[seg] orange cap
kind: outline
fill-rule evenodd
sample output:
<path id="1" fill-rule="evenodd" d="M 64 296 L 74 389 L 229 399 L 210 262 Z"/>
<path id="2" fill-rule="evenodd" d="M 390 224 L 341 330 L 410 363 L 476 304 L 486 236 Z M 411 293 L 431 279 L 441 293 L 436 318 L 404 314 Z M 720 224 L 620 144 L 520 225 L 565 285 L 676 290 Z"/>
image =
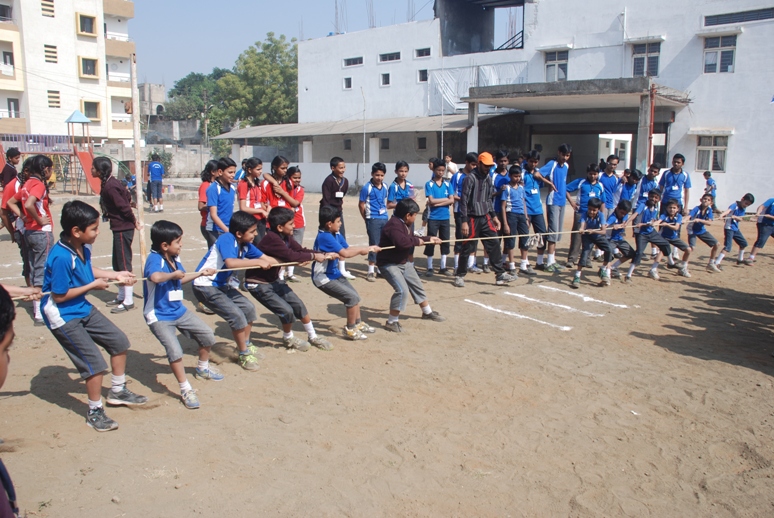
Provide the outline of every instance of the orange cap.
<path id="1" fill-rule="evenodd" d="M 495 163 L 492 155 L 488 152 L 484 152 L 480 154 L 479 155 L 478 160 L 479 162 L 485 164 L 483 165 L 491 166 Z"/>

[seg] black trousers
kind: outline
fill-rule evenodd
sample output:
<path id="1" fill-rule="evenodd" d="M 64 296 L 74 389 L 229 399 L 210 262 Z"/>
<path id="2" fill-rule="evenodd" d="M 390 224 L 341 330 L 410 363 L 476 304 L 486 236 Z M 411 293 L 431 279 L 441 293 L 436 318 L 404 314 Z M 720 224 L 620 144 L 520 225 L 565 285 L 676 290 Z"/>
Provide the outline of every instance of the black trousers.
<path id="1" fill-rule="evenodd" d="M 474 238 L 494 237 L 499 235 L 493 221 L 489 215 L 484 216 L 473 216 L 468 218 L 469 234 L 464 242 L 455 276 L 463 277 L 466 275 L 468 258 L 474 251 L 478 240 Z M 480 241 L 489 257 L 491 267 L 497 276 L 503 274 L 501 246 L 501 240 L 495 239 L 488 239 Z"/>

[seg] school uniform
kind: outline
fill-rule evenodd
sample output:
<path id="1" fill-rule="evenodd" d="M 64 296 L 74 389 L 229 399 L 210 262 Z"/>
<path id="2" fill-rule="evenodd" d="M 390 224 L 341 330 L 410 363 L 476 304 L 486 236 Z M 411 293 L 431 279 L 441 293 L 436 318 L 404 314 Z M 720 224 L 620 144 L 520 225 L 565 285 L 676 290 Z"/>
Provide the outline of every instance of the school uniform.
<path id="1" fill-rule="evenodd" d="M 152 333 L 159 341 L 165 349 L 169 363 L 176 361 L 183 357 L 183 351 L 176 333 L 177 330 L 187 337 L 195 340 L 200 347 L 212 347 L 216 341 L 212 329 L 183 305 L 183 295 L 182 282 L 179 278 L 160 283 L 154 283 L 149 278 L 155 273 L 169 274 L 175 271 L 186 272 L 178 257 L 174 257 L 174 265 L 170 264 L 161 253 L 151 250 L 146 260 L 143 275 L 143 296 L 144 300 L 143 313 L 144 318 Z"/>
<path id="2" fill-rule="evenodd" d="M 708 247 L 714 247 L 718 243 L 716 238 L 708 232 L 704 223 L 693 221 L 687 225 L 687 232 L 689 240 L 689 247 L 694 248 L 698 239 L 705 243 Z M 702 211 L 701 207 L 697 206 L 689 212 L 689 219 L 694 220 L 692 219 L 713 220 L 713 210 L 711 207 L 707 207 L 705 211 Z"/>
<path id="3" fill-rule="evenodd" d="M 208 231 L 207 224 L 209 213 L 208 207 L 206 206 L 207 202 L 207 190 L 212 184 L 212 182 L 204 182 L 203 180 L 198 189 L 198 196 L 197 201 L 205 204 L 205 207 L 200 211 L 202 218 L 200 225 L 200 230 L 202 235 L 207 243 L 208 248 L 212 246 L 215 242 L 216 238 L 213 234 Z"/>
<path id="4" fill-rule="evenodd" d="M 455 200 L 453 207 L 453 211 L 455 227 L 455 234 L 454 253 L 459 254 L 464 246 L 463 237 L 461 233 L 461 221 L 459 208 L 460 200 Z M 459 170 L 452 177 L 450 184 L 452 188 L 454 196 L 461 197 L 463 184 L 464 180 L 467 175 L 463 170 Z"/>
<path id="5" fill-rule="evenodd" d="M 630 244 L 625 240 L 625 228 L 608 230 L 609 233 L 608 240 L 613 247 L 617 248 L 624 258 L 631 259 L 635 257 L 636 253 Z M 629 220 L 630 215 L 626 214 L 623 218 L 618 218 L 614 212 L 607 219 L 607 226 L 610 227 L 614 225 L 621 225 L 625 223 Z"/>
<path id="6" fill-rule="evenodd" d="M 682 251 L 687 251 L 690 246 L 680 239 L 680 230 L 675 230 L 665 227 L 661 227 L 661 236 L 672 246 Z M 662 214 L 659 219 L 671 225 L 677 224 L 681 226 L 683 219 L 681 214 L 677 214 L 674 218 L 670 217 L 666 214 Z"/>
<path id="7" fill-rule="evenodd" d="M 548 230 L 548 235 L 544 237 L 546 241 L 556 243 L 561 240 L 566 203 L 567 183 L 567 179 L 569 168 L 567 161 L 561 167 L 556 160 L 550 161 L 540 169 L 540 174 L 555 185 L 556 191 L 551 190 L 547 195 L 546 200 L 546 207 Z"/>
<path id="8" fill-rule="evenodd" d="M 113 235 L 112 266 L 114 271 L 132 271 L 132 245 L 135 231 L 136 219 L 131 206 L 131 194 L 115 176 L 110 176 L 103 186 L 100 195 L 100 200 L 105 214 L 109 220 L 109 225 Z"/>
<path id="9" fill-rule="evenodd" d="M 450 251 L 450 246 L 449 242 L 450 236 L 450 212 L 448 204 L 447 206 L 429 208 L 427 236 L 437 236 L 443 241 L 447 241 L 440 245 L 441 255 L 448 255 Z M 451 185 L 443 179 L 440 185 L 433 179 L 425 184 L 425 194 L 428 199 L 432 197 L 437 200 L 447 199 L 453 195 L 453 191 Z M 433 257 L 435 248 L 434 244 L 427 244 L 424 251 L 424 255 L 428 257 Z"/>
<path id="10" fill-rule="evenodd" d="M 637 198 L 636 203 L 632 203 L 635 207 L 642 203 L 646 202 L 648 198 L 648 194 L 651 190 L 659 188 L 659 181 L 656 179 L 650 180 L 646 177 L 642 177 L 644 178 L 640 181 L 638 192 L 637 190 Z"/>
<path id="11" fill-rule="evenodd" d="M 521 184 L 516 186 L 506 185 L 499 198 L 500 204 L 505 201 L 505 208 L 507 221 L 510 232 L 508 236 L 519 236 L 519 250 L 526 250 L 528 241 L 529 225 L 527 220 L 524 188 Z M 513 250 L 516 245 L 516 241 L 515 237 L 507 237 L 504 241 L 504 249 L 507 251 Z"/>
<path id="12" fill-rule="evenodd" d="M 15 215 L 8 207 L 8 202 L 10 198 L 15 196 L 21 186 L 21 181 L 17 178 L 4 187 L 2 197 L 2 201 L 0 204 L 0 208 L 7 212 L 10 221 L 14 226 L 14 239 L 19 250 L 22 261 L 22 277 L 26 279 L 30 276 L 30 264 L 29 251 L 24 237 L 25 231 L 24 219 Z"/>
<path id="13" fill-rule="evenodd" d="M 724 250 L 726 253 L 731 252 L 734 241 L 742 249 L 746 248 L 748 244 L 740 229 L 739 231 L 738 221 L 730 218 L 732 216 L 743 217 L 746 213 L 746 209 L 739 207 L 736 202 L 729 205 L 730 214 L 724 225 Z"/>
<path id="14" fill-rule="evenodd" d="M 571 181 L 567 186 L 567 192 L 572 193 L 577 192 L 576 199 L 579 208 L 574 214 L 570 246 L 568 257 L 568 263 L 575 264 L 580 257 L 582 242 L 580 235 L 576 232 L 580 229 L 581 216 L 587 212 L 589 199 L 593 198 L 602 199 L 604 196 L 604 187 L 598 182 L 592 184 L 586 178 L 580 179 L 581 178 Z"/>
<path id="15" fill-rule="evenodd" d="M 162 183 L 165 172 L 163 165 L 159 162 L 153 161 L 148 164 L 148 170 L 150 183 L 151 197 L 154 199 L 161 199 L 163 187 Z"/>
<path id="16" fill-rule="evenodd" d="M 208 211 L 207 220 L 207 229 L 216 241 L 224 231 L 217 225 L 216 225 L 209 212 L 210 207 L 216 207 L 217 215 L 224 225 L 228 228 L 233 214 L 236 191 L 229 183 L 225 186 L 216 181 L 211 184 L 207 191 L 207 207 Z"/>
<path id="17" fill-rule="evenodd" d="M 633 265 L 639 265 L 641 261 L 644 251 L 648 243 L 659 248 L 666 257 L 671 253 L 671 246 L 652 225 L 652 222 L 657 221 L 659 217 L 658 207 L 648 207 L 647 204 L 641 204 L 637 209 L 638 216 L 636 220 L 638 223 L 643 224 L 636 235 L 636 255 L 633 261 Z"/>
<path id="18" fill-rule="evenodd" d="M 293 187 L 290 193 L 293 199 L 298 202 L 297 206 L 293 208 L 294 212 L 294 228 L 293 237 L 299 244 L 303 244 L 306 222 L 303 202 L 305 195 L 304 187 L 299 185 L 298 187 Z"/>
<path id="19" fill-rule="evenodd" d="M 28 249 L 30 268 L 30 281 L 32 286 L 42 286 L 47 257 L 50 250 L 54 244 L 53 227 L 53 221 L 49 205 L 49 196 L 45 183 L 39 178 L 32 175 L 13 196 L 19 203 L 25 223 L 25 239 Z M 26 201 L 32 196 L 36 197 L 35 209 L 40 216 L 44 215 L 48 217 L 49 223 L 41 226 L 31 215 L 26 208 Z"/>
<path id="20" fill-rule="evenodd" d="M 639 182 L 631 184 L 629 182 L 622 178 L 613 196 L 613 208 L 617 207 L 620 201 L 629 201 L 634 208 L 636 204 L 635 198 L 639 188 Z"/>
<path id="21" fill-rule="evenodd" d="M 362 187 L 359 198 L 359 201 L 365 204 L 364 210 L 364 214 L 369 246 L 373 246 L 378 244 L 381 234 L 382 229 L 387 222 L 388 218 L 387 209 L 387 189 L 383 184 L 379 187 L 375 186 L 372 181 L 370 181 Z M 369 251 L 368 258 L 369 263 L 376 261 L 376 254 Z"/>
<path id="22" fill-rule="evenodd" d="M 321 262 L 314 261 L 312 269 L 312 281 L 315 287 L 332 297 L 343 302 L 346 307 L 354 307 L 361 301 L 357 292 L 342 274 L 338 267 L 339 259 L 326 259 Z M 344 236 L 339 233 L 334 234 L 323 230 L 319 230 L 313 246 L 313 250 L 322 253 L 337 253 L 344 249 L 349 247 Z"/>
<path id="23" fill-rule="evenodd" d="M 614 200 L 616 191 L 619 187 L 620 179 L 615 172 L 609 175 L 605 172 L 601 172 L 598 178 L 598 182 L 603 186 L 604 190 L 603 205 L 605 216 L 609 216 L 615 206 Z"/>
<path id="24" fill-rule="evenodd" d="M 659 181 L 659 186 L 662 190 L 661 213 L 665 213 L 667 202 L 673 199 L 678 202 L 679 212 L 683 212 L 683 196 L 684 188 L 692 188 L 690 177 L 687 173 L 682 170 L 676 173 L 670 169 L 663 174 Z"/>
<path id="25" fill-rule="evenodd" d="M 770 215 L 774 216 L 774 198 L 770 198 L 763 204 L 764 208 L 762 215 L 758 217 L 757 226 L 758 235 L 754 246 L 759 249 L 764 247 L 768 239 L 774 232 L 774 219 L 766 218 L 763 216 Z"/>
<path id="26" fill-rule="evenodd" d="M 239 182 L 236 187 L 237 197 L 240 202 L 245 201 L 246 206 L 251 209 L 260 209 L 264 208 L 264 196 L 260 180 L 255 180 L 255 184 L 251 186 L 246 180 Z M 253 244 L 257 244 L 266 232 L 267 221 L 265 217 L 259 214 L 254 214 L 257 224 L 257 233 Z"/>
<path id="27" fill-rule="evenodd" d="M 534 177 L 533 173 L 523 170 L 522 183 L 524 188 L 526 213 L 528 222 L 531 224 L 533 232 L 537 234 L 546 234 L 546 225 L 544 217 L 543 208 L 540 196 L 540 190 L 543 184 Z"/>
<path id="28" fill-rule="evenodd" d="M 460 204 L 460 221 L 468 223 L 469 233 L 461 251 L 456 273 L 456 277 L 463 277 L 467 274 L 468 258 L 475 249 L 476 242 L 473 238 L 496 237 L 498 233 L 493 220 L 496 216 L 493 203 L 494 193 L 493 185 L 489 180 L 485 171 L 481 172 L 476 169 L 470 174 L 465 176 Z M 498 278 L 505 272 L 502 266 L 502 255 L 499 242 L 494 239 L 486 239 L 481 242 L 489 257 L 491 267 Z"/>
<path id="29" fill-rule="evenodd" d="M 89 378 L 106 370 L 108 366 L 97 346 L 101 346 L 112 356 L 122 353 L 130 348 L 129 340 L 124 333 L 89 302 L 85 293 L 58 304 L 51 294 L 64 295 L 71 289 L 87 285 L 95 281 L 91 261 L 91 245 L 83 245 L 83 259 L 68 242 L 60 240 L 52 248 L 46 261 L 42 288 L 43 292 L 48 292 L 41 300 L 42 317 L 46 325 L 63 348 L 83 379 Z"/>
<path id="30" fill-rule="evenodd" d="M 256 319 L 255 306 L 245 297 L 238 290 L 239 281 L 236 270 L 227 272 L 219 272 L 211 276 L 201 276 L 193 281 L 193 293 L 197 300 L 227 321 L 232 330 L 244 329 L 248 324 Z M 258 259 L 264 254 L 251 243 L 240 244 L 235 236 L 231 233 L 224 233 L 218 237 L 215 244 L 207 252 L 197 267 L 196 272 L 206 268 L 225 269 L 225 259 Z"/>
<path id="31" fill-rule="evenodd" d="M 322 196 L 320 202 L 320 207 L 331 206 L 337 209 L 341 212 L 341 216 L 342 224 L 340 228 L 340 233 L 344 236 L 346 236 L 343 211 L 343 201 L 344 197 L 348 191 L 349 185 L 347 178 L 343 176 L 340 180 L 332 173 L 325 178 L 322 184 L 321 189 Z"/>
<path id="32" fill-rule="evenodd" d="M 393 215 L 384 227 L 379 244 L 380 247 L 396 247 L 388 250 L 380 251 L 377 255 L 376 263 L 385 278 L 394 291 L 390 301 L 390 310 L 405 311 L 408 301 L 409 294 L 417 305 L 427 300 L 423 285 L 413 264 L 408 263 L 408 258 L 413 254 L 414 248 L 429 241 L 430 236 L 420 237 L 414 236 L 409 227 L 404 220 Z"/>
<path id="33" fill-rule="evenodd" d="M 607 263 L 612 259 L 613 249 L 606 236 L 601 234 L 586 234 L 582 234 L 582 253 L 580 263 L 581 267 L 591 267 L 592 265 L 589 257 L 595 246 L 604 253 L 604 262 Z M 592 218 L 586 213 L 581 216 L 581 223 L 585 225 L 585 230 L 596 230 L 601 229 L 605 218 L 600 210 L 597 215 Z"/>

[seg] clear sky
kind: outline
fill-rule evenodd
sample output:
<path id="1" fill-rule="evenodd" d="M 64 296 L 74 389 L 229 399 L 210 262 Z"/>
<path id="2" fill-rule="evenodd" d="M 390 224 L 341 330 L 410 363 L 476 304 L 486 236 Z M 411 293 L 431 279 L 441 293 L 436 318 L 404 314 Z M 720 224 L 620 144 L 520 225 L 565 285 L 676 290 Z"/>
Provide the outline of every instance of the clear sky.
<path id="1" fill-rule="evenodd" d="M 129 24 L 130 37 L 136 42 L 138 61 L 138 82 L 165 83 L 168 89 L 179 79 L 191 72 L 209 73 L 214 67 L 232 68 L 238 56 L 253 43 L 264 40 L 267 32 L 306 39 L 323 37 L 334 30 L 335 12 L 335 0 L 223 0 L 215 1 L 193 0 L 135 0 L 135 17 Z M 431 19 L 433 15 L 433 0 L 373 0 L 374 21 L 377 27 L 407 22 L 408 4 L 413 2 L 417 20 Z M 351 32 L 368 29 L 367 0 L 338 0 L 344 14 L 341 29 Z"/>

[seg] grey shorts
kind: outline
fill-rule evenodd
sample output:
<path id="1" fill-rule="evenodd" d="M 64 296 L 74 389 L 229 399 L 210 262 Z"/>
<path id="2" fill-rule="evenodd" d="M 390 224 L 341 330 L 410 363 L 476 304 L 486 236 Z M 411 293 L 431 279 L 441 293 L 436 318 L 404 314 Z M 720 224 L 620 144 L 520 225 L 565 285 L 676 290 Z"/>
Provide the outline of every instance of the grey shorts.
<path id="1" fill-rule="evenodd" d="M 232 330 L 239 330 L 244 328 L 255 320 L 257 316 L 254 304 L 236 289 L 231 287 L 199 286 L 193 285 L 193 292 L 197 300 L 228 322 L 229 325 Z"/>
<path id="2" fill-rule="evenodd" d="M 383 276 L 395 291 L 390 300 L 390 310 L 405 311 L 408 301 L 408 295 L 411 295 L 415 303 L 419 304 L 423 302 L 427 299 L 422 283 L 414 267 L 409 264 L 390 264 L 380 266 L 380 270 Z"/>
<path id="3" fill-rule="evenodd" d="M 563 225 L 565 210 L 565 206 L 547 205 L 546 210 L 548 230 L 549 234 L 545 236 L 545 241 L 556 243 L 561 240 L 561 233 L 563 230 Z"/>
<path id="4" fill-rule="evenodd" d="M 689 249 L 689 245 L 680 239 L 678 238 L 671 239 L 667 239 L 665 238 L 668 243 L 672 246 L 682 251 L 685 251 Z"/>
<path id="5" fill-rule="evenodd" d="M 69 357 L 83 379 L 89 378 L 106 370 L 107 365 L 97 345 L 102 346 L 111 357 L 126 351 L 131 347 L 128 338 L 117 326 L 93 306 L 87 317 L 80 319 L 74 319 L 55 329 L 50 330 Z"/>
<path id="6" fill-rule="evenodd" d="M 170 363 L 178 360 L 183 357 L 183 351 L 175 331 L 178 330 L 187 337 L 196 341 L 200 347 L 212 347 L 215 343 L 215 336 L 213 330 L 205 323 L 191 312 L 188 309 L 185 314 L 177 320 L 169 321 L 157 321 L 149 325 L 150 329 L 153 334 L 165 348 L 168 359 Z"/>
<path id="7" fill-rule="evenodd" d="M 688 237 L 689 241 L 689 245 L 691 248 L 695 248 L 697 239 L 700 240 L 708 246 L 713 247 L 719 244 L 717 240 L 713 235 L 708 232 L 705 232 L 701 234 L 690 234 Z"/>
<path id="8" fill-rule="evenodd" d="M 154 199 L 162 199 L 162 181 L 151 181 L 150 183 L 151 193 L 151 197 Z"/>
<path id="9" fill-rule="evenodd" d="M 54 244 L 54 238 L 52 232 L 26 230 L 25 233 L 25 239 L 27 246 L 29 260 L 30 274 L 30 281 L 32 286 L 42 287 L 44 278 L 45 268 L 46 261 L 50 250 Z"/>
<path id="10" fill-rule="evenodd" d="M 344 303 L 347 308 L 353 307 L 359 304 L 360 298 L 357 292 L 345 277 L 340 277 L 317 287 L 326 294 Z"/>
<path id="11" fill-rule="evenodd" d="M 255 299 L 279 318 L 282 324 L 291 324 L 297 319 L 301 319 L 306 316 L 308 312 L 304 304 L 291 288 L 282 279 L 269 284 L 258 283 L 254 284 L 249 283 L 245 286 Z"/>
<path id="12" fill-rule="evenodd" d="M 303 246 L 304 232 L 305 234 L 305 228 L 294 228 L 293 235 L 294 240 L 299 244 Z"/>
<path id="13" fill-rule="evenodd" d="M 28 278 L 31 272 L 30 270 L 29 253 L 25 238 L 23 233 L 17 230 L 14 233 L 14 237 L 18 247 L 19 247 L 20 254 L 22 261 L 22 276 L 26 279 Z"/>

